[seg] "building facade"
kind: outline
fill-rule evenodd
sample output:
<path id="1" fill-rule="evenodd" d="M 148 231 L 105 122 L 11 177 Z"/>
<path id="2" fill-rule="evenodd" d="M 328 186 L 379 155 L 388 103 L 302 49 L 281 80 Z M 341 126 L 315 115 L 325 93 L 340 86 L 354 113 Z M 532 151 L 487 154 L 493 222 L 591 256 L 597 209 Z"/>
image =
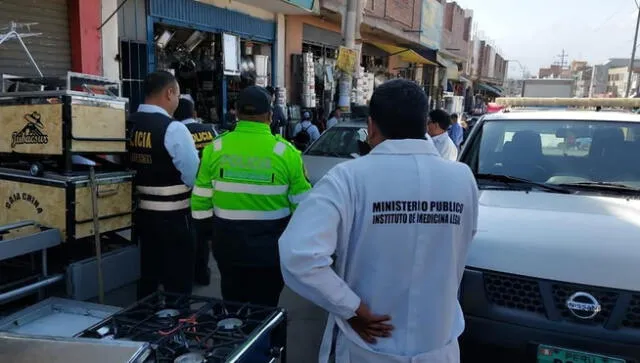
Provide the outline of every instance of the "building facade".
<path id="1" fill-rule="evenodd" d="M 19 34 L 36 33 L 23 39 L 38 66 L 45 76 L 63 76 L 69 71 L 108 76 L 118 78 L 114 71 L 118 65 L 116 58 L 117 53 L 117 42 L 112 34 L 117 34 L 117 23 L 109 22 L 102 24 L 110 10 L 117 8 L 117 0 L 60 0 L 34 1 L 9 0 L 0 2 L 0 28 L 9 27 L 12 22 L 20 24 L 30 24 L 26 26 L 17 25 L 16 30 Z M 3 73 L 24 76 L 32 76 L 38 74 L 17 40 L 8 40 L 2 46 L 0 57 L 0 67 Z"/>

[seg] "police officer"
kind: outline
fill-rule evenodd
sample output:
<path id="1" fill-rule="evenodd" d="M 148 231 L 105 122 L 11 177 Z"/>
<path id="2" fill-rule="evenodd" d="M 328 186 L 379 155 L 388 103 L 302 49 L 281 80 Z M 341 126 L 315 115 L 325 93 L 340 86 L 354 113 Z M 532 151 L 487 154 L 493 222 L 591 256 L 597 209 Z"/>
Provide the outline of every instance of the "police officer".
<path id="1" fill-rule="evenodd" d="M 271 133 L 271 97 L 265 89 L 257 86 L 251 86 L 241 91 L 237 102 L 239 115 L 239 120 L 234 131 L 222 135 L 203 151 L 202 160 L 191 201 L 192 215 L 202 233 L 213 233 L 213 253 L 220 271 L 222 296 L 226 300 L 252 303 L 261 305 L 276 306 L 284 284 L 279 266 L 278 239 L 285 228 L 293 211 L 311 188 L 306 176 L 300 152 L 282 137 Z"/>
<path id="2" fill-rule="evenodd" d="M 138 205 L 135 226 L 141 249 L 141 278 L 139 286 L 139 297 L 143 297 L 156 291 L 160 283 L 167 292 L 190 294 L 192 289 L 195 241 L 193 239 L 188 217 L 191 188 L 194 182 L 198 167 L 199 159 L 192 136 L 186 126 L 172 119 L 172 115 L 178 106 L 180 93 L 179 84 L 170 72 L 161 71 L 148 74 L 143 84 L 145 101 L 129 119 L 131 139 L 129 148 L 131 167 L 137 172 L 135 178 Z"/>
<path id="3" fill-rule="evenodd" d="M 290 288 L 327 310 L 330 314 L 321 349 L 319 363 L 327 363 L 335 333 L 335 363 L 386 363 L 459 362 L 458 338 L 464 327 L 463 315 L 456 297 L 464 269 L 468 247 L 476 230 L 478 207 L 478 192 L 474 177 L 467 165 L 443 160 L 431 141 L 425 138 L 428 103 L 423 90 L 412 81 L 392 80 L 376 88 L 370 102 L 370 115 L 368 123 L 368 141 L 372 148 L 369 154 L 337 165 L 315 185 L 313 191 L 302 201 L 279 242 L 283 277 Z"/>
<path id="4" fill-rule="evenodd" d="M 197 149 L 200 155 L 205 146 L 211 143 L 216 133 L 212 126 L 198 122 L 195 118 L 195 105 L 193 101 L 184 96 L 180 98 L 179 104 L 174 114 L 174 118 L 182 122 L 188 129 L 191 133 Z M 210 253 L 208 236 L 200 236 L 196 235 L 196 242 L 195 269 L 194 282 L 199 285 L 206 286 L 210 284 L 210 270 L 208 266 L 209 254 Z"/>

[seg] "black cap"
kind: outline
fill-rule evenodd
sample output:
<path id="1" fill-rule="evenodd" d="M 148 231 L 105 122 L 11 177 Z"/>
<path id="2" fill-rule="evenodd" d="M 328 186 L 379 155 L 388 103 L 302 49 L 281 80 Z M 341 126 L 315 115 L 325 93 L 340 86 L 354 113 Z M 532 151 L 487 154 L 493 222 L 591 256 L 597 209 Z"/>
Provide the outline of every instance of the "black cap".
<path id="1" fill-rule="evenodd" d="M 265 114 L 271 111 L 271 96 L 264 88 L 257 86 L 251 86 L 242 90 L 239 95 L 237 102 L 237 108 L 239 114 L 246 115 L 260 115 Z"/>

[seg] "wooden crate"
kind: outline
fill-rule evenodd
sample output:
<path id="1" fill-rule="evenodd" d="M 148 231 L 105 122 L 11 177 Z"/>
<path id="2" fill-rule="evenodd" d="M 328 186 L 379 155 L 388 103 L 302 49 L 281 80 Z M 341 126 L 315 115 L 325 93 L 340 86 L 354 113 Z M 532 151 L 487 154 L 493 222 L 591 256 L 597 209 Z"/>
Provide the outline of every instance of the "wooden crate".
<path id="1" fill-rule="evenodd" d="M 103 96 L 89 96 L 83 93 L 72 91 L 36 92 L 9 97 L 3 97 L 0 103 L 0 153 L 14 153 L 26 155 L 45 155 L 62 156 L 69 167 L 72 154 L 102 154 L 123 153 L 127 151 L 126 123 L 128 103 L 126 99 Z"/>
<path id="2" fill-rule="evenodd" d="M 60 229 L 63 240 L 67 241 L 88 237 L 94 235 L 92 213 L 91 189 L 87 172 L 77 172 L 72 175 L 64 175 L 53 173 L 46 173 L 41 177 L 34 177 L 24 171 L 12 169 L 0 168 L 0 218 L 0 225 L 27 220 L 33 220 L 45 226 Z M 98 188 L 98 208 L 100 233 L 128 229 L 132 224 L 132 212 L 133 172 L 113 172 L 105 173 L 97 172 Z"/>

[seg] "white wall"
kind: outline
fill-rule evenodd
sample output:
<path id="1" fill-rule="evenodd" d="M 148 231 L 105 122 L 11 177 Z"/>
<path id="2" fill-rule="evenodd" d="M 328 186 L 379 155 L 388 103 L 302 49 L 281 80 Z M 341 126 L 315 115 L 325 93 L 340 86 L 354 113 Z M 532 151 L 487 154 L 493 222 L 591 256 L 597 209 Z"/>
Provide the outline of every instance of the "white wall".
<path id="1" fill-rule="evenodd" d="M 119 52 L 118 23 L 118 14 L 116 14 L 101 28 L 102 44 L 102 60 L 103 76 L 116 80 L 120 79 L 119 62 L 115 59 Z M 116 9 L 118 5 L 118 0 L 102 0 L 102 22 L 104 22 Z"/>

